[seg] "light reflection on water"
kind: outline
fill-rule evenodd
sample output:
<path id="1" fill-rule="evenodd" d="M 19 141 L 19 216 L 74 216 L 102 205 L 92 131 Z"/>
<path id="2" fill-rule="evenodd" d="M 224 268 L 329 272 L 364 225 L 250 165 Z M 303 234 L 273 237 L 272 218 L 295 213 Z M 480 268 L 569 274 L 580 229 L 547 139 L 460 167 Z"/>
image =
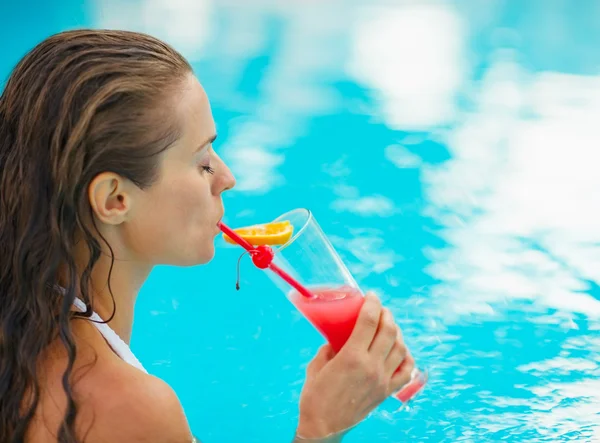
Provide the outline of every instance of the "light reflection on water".
<path id="1" fill-rule="evenodd" d="M 238 190 L 226 197 L 229 223 L 257 222 L 298 206 L 310 207 L 362 285 L 378 291 L 399 320 L 419 362 L 430 370 L 430 387 L 405 413 L 393 414 L 394 404 L 385 404 L 347 437 L 349 442 L 598 441 L 600 324 L 600 176 L 595 169 L 600 162 L 600 65 L 599 3 L 468 1 L 322 1 L 318 2 L 138 0 L 134 1 L 98 0 L 87 4 L 83 18 L 35 28 L 41 35 L 80 25 L 144 30 L 167 40 L 189 57 L 211 98 L 221 141 L 217 148 L 238 177 Z M 134 348 L 151 371 L 172 383 L 182 399 L 195 433 L 205 441 L 281 442 L 292 434 L 304 368 L 322 340 L 258 271 L 243 266 L 241 293 L 233 289 L 236 250 L 221 247 L 215 261 L 207 269 L 157 269 L 141 296 L 134 333 Z"/>

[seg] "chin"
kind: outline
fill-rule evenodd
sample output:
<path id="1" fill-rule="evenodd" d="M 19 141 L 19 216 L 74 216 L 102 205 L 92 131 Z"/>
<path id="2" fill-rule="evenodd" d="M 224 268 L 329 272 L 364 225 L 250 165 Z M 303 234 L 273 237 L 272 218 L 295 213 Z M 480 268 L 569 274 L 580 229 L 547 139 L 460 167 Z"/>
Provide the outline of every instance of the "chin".
<path id="1" fill-rule="evenodd" d="M 181 267 L 190 267 L 202 265 L 209 263 L 213 259 L 215 254 L 215 250 L 214 246 L 209 248 L 204 248 L 200 250 L 191 251 L 187 254 L 183 255 L 179 254 L 179 256 L 175 257 L 171 257 L 171 260 L 166 260 L 164 264 Z"/>
<path id="2" fill-rule="evenodd" d="M 211 242 L 210 246 L 201 249 L 197 251 L 196 255 L 189 265 L 190 266 L 203 265 L 208 263 L 214 258 L 215 254 L 215 247 Z"/>

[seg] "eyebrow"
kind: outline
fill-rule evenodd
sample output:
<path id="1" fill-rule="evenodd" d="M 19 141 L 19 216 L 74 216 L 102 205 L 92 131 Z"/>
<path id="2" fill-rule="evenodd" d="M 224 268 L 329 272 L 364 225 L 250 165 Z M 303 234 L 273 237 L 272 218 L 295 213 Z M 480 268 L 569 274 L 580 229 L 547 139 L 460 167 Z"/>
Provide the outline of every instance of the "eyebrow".
<path id="1" fill-rule="evenodd" d="M 195 153 L 199 152 L 200 151 L 206 147 L 208 145 L 212 144 L 217 138 L 217 134 L 215 134 L 212 136 L 204 142 L 202 143 L 196 148 Z"/>

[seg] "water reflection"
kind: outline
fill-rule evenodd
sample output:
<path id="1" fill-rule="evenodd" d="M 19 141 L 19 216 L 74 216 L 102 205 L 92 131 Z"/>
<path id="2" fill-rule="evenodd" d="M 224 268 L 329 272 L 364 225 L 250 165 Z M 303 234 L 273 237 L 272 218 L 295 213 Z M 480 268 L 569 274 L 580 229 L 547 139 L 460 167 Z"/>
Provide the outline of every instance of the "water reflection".
<path id="1" fill-rule="evenodd" d="M 444 418 L 453 419 L 451 400 L 470 405 L 460 413 L 487 430 L 491 440 L 514 432 L 527 441 L 597 438 L 598 343 L 585 343 L 587 354 L 579 357 L 564 351 L 563 334 L 597 328 L 600 301 L 589 292 L 600 283 L 600 213 L 593 197 L 600 193 L 600 176 L 596 171 L 600 153 L 595 147 L 600 139 L 596 123 L 599 116 L 600 77 L 548 72 L 531 72 L 519 62 L 520 53 L 511 47 L 494 50 L 478 80 L 466 88 L 465 26 L 449 6 L 400 7 L 396 12 L 385 11 L 359 27 L 353 69 L 358 78 L 379 92 L 387 126 L 405 131 L 443 129 L 441 137 L 452 158 L 438 165 L 421 161 L 423 146 L 388 146 L 385 157 L 400 169 L 419 167 L 426 201 L 422 213 L 436 222 L 438 235 L 445 240 L 445 246 L 424 249 L 431 262 L 426 271 L 440 283 L 430 288 L 425 319 L 439 318 L 426 326 L 440 342 L 421 341 L 435 375 L 445 382 L 434 386 L 447 400 L 434 399 L 432 403 L 444 404 Z M 496 41 L 518 41 L 518 33 L 508 31 L 496 35 Z M 461 331 L 459 345 L 447 331 Z M 464 432 L 453 441 L 470 441 Z M 435 23 L 436 33 L 427 26 L 417 25 Z M 531 352 L 531 347 L 544 348 L 543 352 Z M 465 429 L 458 419 L 453 428 Z M 465 105 L 458 111 L 459 96 Z M 490 346 L 498 351 L 481 352 Z M 529 322 L 545 325 L 531 328 Z"/>
<path id="2" fill-rule="evenodd" d="M 92 11 L 94 26 L 102 28 L 134 30 L 151 34 L 172 44 L 190 60 L 197 60 L 203 52 L 207 41 L 210 37 L 213 30 L 213 23 L 211 19 L 213 12 L 213 4 L 212 0 L 195 1 L 191 0 L 129 0 L 125 2 L 118 0 L 96 0 L 90 3 Z"/>
<path id="3" fill-rule="evenodd" d="M 350 272 L 360 281 L 365 279 L 372 274 L 382 274 L 394 268 L 396 264 L 403 259 L 390 246 L 386 244 L 384 232 L 373 229 L 352 229 L 347 233 L 348 237 L 341 237 L 334 235 L 329 236 L 334 246 L 342 255 L 346 255 L 345 260 L 348 264 Z"/>
<path id="4" fill-rule="evenodd" d="M 469 109 L 462 114 L 460 122 L 446 133 L 446 145 L 452 158 L 440 165 L 423 166 L 422 180 L 428 203 L 423 211 L 440 226 L 439 234 L 446 242 L 444 248 L 427 248 L 431 264 L 426 271 L 440 282 L 431 292 L 438 316 L 447 326 L 475 324 L 496 325 L 495 338 L 479 344 L 501 348 L 504 361 L 483 358 L 491 377 L 487 380 L 488 392 L 480 391 L 478 396 L 487 407 L 484 414 L 476 415 L 476 407 L 468 414 L 493 436 L 512 431 L 533 442 L 543 438 L 549 441 L 583 441 L 597 436 L 597 361 L 600 348 L 596 342 L 576 348 L 575 355 L 563 352 L 565 335 L 597 329 L 600 302 L 591 292 L 600 280 L 600 214 L 593 198 L 600 190 L 600 177 L 595 170 L 600 155 L 594 147 L 600 140 L 596 123 L 599 112 L 600 77 L 557 73 L 532 73 L 518 63 L 518 57 L 514 50 L 497 51 L 471 93 Z M 493 374 L 500 372 L 513 382 L 513 392 L 495 379 Z M 473 356 L 467 351 L 462 362 L 473 373 Z M 528 324 L 539 324 L 530 333 Z M 441 367 L 441 372 L 446 375 L 449 369 Z M 587 355 L 577 357 L 584 348 Z"/>
<path id="5" fill-rule="evenodd" d="M 466 117 L 463 123 L 449 134 L 447 145 L 453 158 L 440 166 L 430 166 L 424 171 L 423 179 L 430 202 L 426 212 L 445 228 L 440 233 L 448 243 L 448 247 L 430 253 L 434 261 L 428 272 L 443 281 L 448 294 L 477 293 L 474 305 L 484 302 L 505 303 L 507 298 L 530 299 L 545 307 L 580 313 L 596 318 L 600 312 L 600 302 L 587 292 L 591 284 L 600 282 L 600 213 L 593 203 L 593 196 L 600 191 L 600 177 L 595 170 L 600 154 L 594 147 L 598 140 L 596 123 L 599 113 L 600 79 L 556 74 L 530 74 L 527 82 L 512 84 L 513 97 L 507 105 L 504 94 L 498 94 L 497 102 L 489 91 L 498 87 L 494 76 L 485 77 L 481 83 L 483 102 L 475 104 L 476 110 Z M 504 77 L 501 83 L 511 83 Z"/>
<path id="6" fill-rule="evenodd" d="M 352 37 L 352 53 L 349 64 L 349 69 L 356 79 L 374 89 L 377 93 L 386 122 L 391 127 L 404 130 L 427 129 L 453 121 L 457 113 L 457 93 L 467 74 L 465 51 L 466 28 L 463 19 L 452 4 L 440 2 L 427 2 L 419 3 L 404 2 L 395 7 L 373 7 L 360 9 L 361 20 L 357 21 Z"/>

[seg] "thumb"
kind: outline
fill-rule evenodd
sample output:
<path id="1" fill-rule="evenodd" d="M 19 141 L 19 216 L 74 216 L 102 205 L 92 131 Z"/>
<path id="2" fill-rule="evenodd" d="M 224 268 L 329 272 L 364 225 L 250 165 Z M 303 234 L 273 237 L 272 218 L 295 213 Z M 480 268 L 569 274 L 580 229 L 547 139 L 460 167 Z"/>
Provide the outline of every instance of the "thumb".
<path id="1" fill-rule="evenodd" d="M 325 344 L 327 345 L 322 346 L 307 367 L 307 376 L 310 378 L 314 377 L 329 361 L 333 358 L 334 354 L 333 350 L 329 344 Z"/>

